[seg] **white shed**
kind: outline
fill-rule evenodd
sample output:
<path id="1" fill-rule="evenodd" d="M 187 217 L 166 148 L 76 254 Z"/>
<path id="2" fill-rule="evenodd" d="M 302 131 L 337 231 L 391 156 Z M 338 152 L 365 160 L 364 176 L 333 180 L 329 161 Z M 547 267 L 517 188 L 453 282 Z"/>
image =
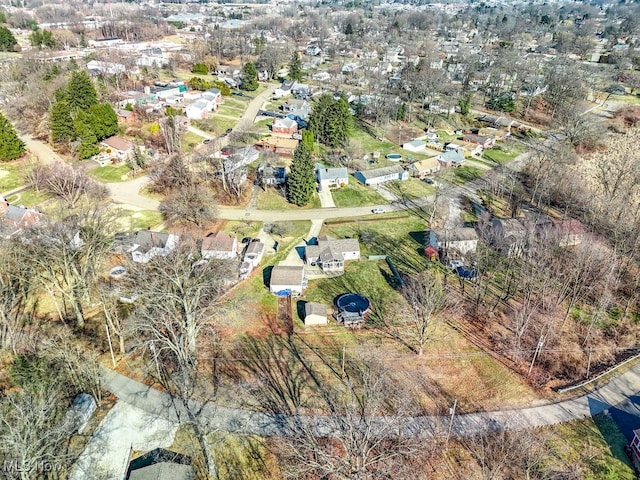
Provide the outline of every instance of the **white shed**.
<path id="1" fill-rule="evenodd" d="M 325 305 L 319 303 L 313 302 L 308 302 L 304 304 L 305 313 L 304 322 L 306 326 L 322 325 L 326 325 L 328 322 L 327 309 Z"/>

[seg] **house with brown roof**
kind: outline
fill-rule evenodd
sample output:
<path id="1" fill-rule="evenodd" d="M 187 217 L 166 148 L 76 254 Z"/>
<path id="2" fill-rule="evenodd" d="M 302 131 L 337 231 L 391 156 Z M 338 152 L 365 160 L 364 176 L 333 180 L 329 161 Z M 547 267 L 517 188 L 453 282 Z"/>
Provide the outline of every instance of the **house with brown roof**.
<path id="1" fill-rule="evenodd" d="M 311 266 L 317 266 L 326 272 L 340 272 L 344 271 L 344 264 L 346 260 L 356 260 L 360 258 L 360 250 L 358 240 L 353 238 L 337 239 L 327 236 L 323 236 L 318 239 L 317 245 L 307 245 L 305 248 L 305 259 L 307 264 Z"/>
<path id="2" fill-rule="evenodd" d="M 273 152 L 282 157 L 292 157 L 299 141 L 296 139 L 271 136 L 273 137 L 266 137 L 262 139 L 255 144 L 255 147 L 262 150 L 268 150 Z"/>
<path id="3" fill-rule="evenodd" d="M 237 238 L 222 231 L 219 231 L 215 233 L 211 233 L 203 239 L 201 247 L 201 254 L 204 259 L 209 259 L 213 258 L 218 259 L 235 259 L 237 256 Z"/>
<path id="4" fill-rule="evenodd" d="M 415 162 L 408 166 L 407 169 L 413 177 L 416 177 L 422 179 L 439 171 L 441 166 L 439 161 L 437 157 L 432 157 L 427 159 Z"/>
<path id="5" fill-rule="evenodd" d="M 114 159 L 120 162 L 124 162 L 132 156 L 134 152 L 135 145 L 130 141 L 118 136 L 112 136 L 102 141 L 102 146 L 106 149 L 106 153 L 110 154 L 112 159 Z"/>

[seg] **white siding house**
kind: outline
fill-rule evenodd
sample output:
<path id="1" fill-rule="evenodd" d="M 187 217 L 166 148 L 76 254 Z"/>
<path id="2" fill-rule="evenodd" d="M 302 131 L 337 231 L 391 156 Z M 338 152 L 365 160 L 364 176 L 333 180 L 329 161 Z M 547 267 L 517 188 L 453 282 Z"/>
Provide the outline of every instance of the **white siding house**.
<path id="1" fill-rule="evenodd" d="M 366 185 L 376 185 L 390 181 L 399 180 L 403 181 L 408 180 L 410 174 L 397 164 L 396 166 L 383 167 L 375 169 L 361 171 L 355 172 L 355 177 L 362 183 Z"/>

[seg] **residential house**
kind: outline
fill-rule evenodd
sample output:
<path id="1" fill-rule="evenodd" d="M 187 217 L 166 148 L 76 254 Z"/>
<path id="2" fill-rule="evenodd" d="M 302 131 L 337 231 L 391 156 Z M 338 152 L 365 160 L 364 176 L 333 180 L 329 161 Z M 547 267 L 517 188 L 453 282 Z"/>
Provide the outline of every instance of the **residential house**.
<path id="1" fill-rule="evenodd" d="M 102 141 L 102 145 L 106 148 L 111 157 L 120 162 L 124 162 L 130 158 L 134 153 L 135 145 L 130 141 L 118 136 L 112 136 Z"/>
<path id="2" fill-rule="evenodd" d="M 347 260 L 356 260 L 360 258 L 360 250 L 358 240 L 352 238 L 340 239 L 336 239 L 326 236 L 318 238 L 318 245 L 307 245 L 305 248 L 305 255 L 306 263 L 311 266 L 317 266 L 326 272 L 340 272 L 344 271 L 344 262 Z"/>
<path id="3" fill-rule="evenodd" d="M 99 74 L 103 74 L 112 75 L 121 74 L 126 73 L 127 69 L 124 64 L 109 62 L 105 62 L 96 60 L 92 60 L 87 63 L 87 70 L 92 71 L 99 72 Z"/>
<path id="4" fill-rule="evenodd" d="M 139 263 L 147 263 L 156 256 L 166 256 L 177 247 L 180 238 L 176 235 L 168 233 L 156 232 L 148 230 L 142 230 L 137 233 L 133 241 L 133 245 L 129 248 L 133 261 Z"/>
<path id="5" fill-rule="evenodd" d="M 316 45 L 308 45 L 305 50 L 305 54 L 311 56 L 319 56 L 322 51 L 322 49 Z"/>
<path id="6" fill-rule="evenodd" d="M 134 123 L 137 119 L 137 114 L 131 110 L 121 109 L 116 109 L 115 111 L 118 118 L 118 123 L 123 124 L 129 124 Z"/>
<path id="7" fill-rule="evenodd" d="M 249 165 L 255 161 L 259 158 L 260 152 L 256 148 L 249 146 L 236 149 L 233 152 L 225 162 L 225 169 L 228 171 Z"/>
<path id="8" fill-rule="evenodd" d="M 441 165 L 437 157 L 432 157 L 427 159 L 415 162 L 408 166 L 408 170 L 412 176 L 422 179 L 428 176 L 432 175 L 440 170 Z"/>
<path id="9" fill-rule="evenodd" d="M 237 238 L 222 231 L 215 232 L 215 234 L 211 233 L 202 240 L 201 251 L 203 259 L 233 259 L 237 258 L 238 245 Z"/>
<path id="10" fill-rule="evenodd" d="M 286 171 L 285 167 L 274 167 L 268 164 L 266 164 L 261 166 L 258 170 L 259 179 L 263 186 L 264 185 L 274 186 L 283 185 L 286 181 Z"/>
<path id="11" fill-rule="evenodd" d="M 217 106 L 223 101 L 221 91 L 217 88 L 210 88 L 203 93 L 201 98 L 204 99 L 213 104 L 213 109 L 217 111 Z"/>
<path id="12" fill-rule="evenodd" d="M 311 96 L 311 91 L 309 85 L 296 82 L 292 85 L 291 92 L 297 99 L 305 100 Z"/>
<path id="13" fill-rule="evenodd" d="M 478 129 L 478 135 L 485 136 L 493 136 L 496 141 L 504 141 L 512 134 L 508 129 L 502 128 L 499 129 L 491 127 L 486 127 Z"/>
<path id="14" fill-rule="evenodd" d="M 322 71 L 312 75 L 312 79 L 316 81 L 325 82 L 331 79 L 331 74 L 325 71 Z"/>
<path id="15" fill-rule="evenodd" d="M 514 257 L 521 256 L 526 248 L 529 232 L 521 222 L 516 219 L 506 219 L 494 218 L 492 221 L 491 236 L 490 241 L 500 250 L 510 257 Z"/>
<path id="16" fill-rule="evenodd" d="M 286 80 L 274 91 L 273 98 L 278 99 L 288 95 L 292 94 L 292 88 L 295 82 L 294 80 Z"/>
<path id="17" fill-rule="evenodd" d="M 304 305 L 304 322 L 305 326 L 326 325 L 328 322 L 327 309 L 325 305 L 320 303 L 312 302 L 306 302 Z"/>
<path id="18" fill-rule="evenodd" d="M 435 249 L 446 254 L 450 254 L 452 249 L 464 255 L 471 252 L 472 253 L 476 251 L 479 238 L 474 228 L 466 227 L 456 228 L 432 229 L 429 232 L 429 245 Z"/>
<path id="19" fill-rule="evenodd" d="M 256 148 L 268 150 L 272 151 L 278 155 L 284 157 L 292 157 L 295 150 L 298 144 L 298 140 L 293 138 L 286 138 L 273 136 L 271 137 L 266 137 L 262 139 L 255 144 Z"/>
<path id="20" fill-rule="evenodd" d="M 535 225 L 535 233 L 538 238 L 561 247 L 566 247 L 579 245 L 582 241 L 585 233 L 582 225 L 579 221 L 572 219 L 567 219 L 563 220 L 551 220 L 540 222 Z"/>
<path id="21" fill-rule="evenodd" d="M 7 232 L 10 235 L 18 232 L 35 224 L 43 218 L 44 216 L 34 208 L 27 208 L 10 204 L 2 197 L 0 197 L 0 229 Z"/>
<path id="22" fill-rule="evenodd" d="M 448 150 L 437 156 L 436 158 L 440 165 L 444 167 L 457 167 L 462 165 L 465 160 L 465 156 L 463 152 L 455 150 Z"/>
<path id="23" fill-rule="evenodd" d="M 285 103 L 282 107 L 283 111 L 287 113 L 289 118 L 293 118 L 295 120 L 306 120 L 311 112 L 311 106 L 306 100 L 302 99 L 292 99 L 285 102 Z"/>
<path id="24" fill-rule="evenodd" d="M 462 152 L 466 158 L 467 157 L 482 154 L 483 148 L 481 145 L 459 140 L 455 140 L 450 142 L 445 146 L 445 150 Z"/>
<path id="25" fill-rule="evenodd" d="M 191 120 L 203 120 L 207 118 L 212 109 L 210 103 L 205 100 L 199 100 L 185 107 L 185 115 Z"/>
<path id="26" fill-rule="evenodd" d="M 125 480 L 150 480 L 160 479 L 183 480 L 191 480 L 195 479 L 195 470 L 191 463 L 191 459 L 187 456 L 174 452 L 158 448 L 135 459 L 130 461 L 127 468 Z"/>
<path id="27" fill-rule="evenodd" d="M 482 146 L 483 149 L 489 149 L 494 147 L 496 141 L 495 137 L 491 135 L 487 136 L 472 134 L 464 134 L 463 137 L 463 141 Z"/>
<path id="28" fill-rule="evenodd" d="M 265 244 L 259 241 L 254 240 L 249 243 L 246 248 L 244 255 L 244 262 L 248 262 L 252 268 L 256 268 L 260 263 L 262 259 L 265 249 Z"/>
<path id="29" fill-rule="evenodd" d="M 349 179 L 347 169 L 344 167 L 330 168 L 316 162 L 316 179 L 321 189 L 329 188 L 337 188 L 348 184 Z"/>
<path id="30" fill-rule="evenodd" d="M 425 151 L 426 149 L 426 143 L 422 140 L 412 140 L 412 141 L 404 143 L 402 146 L 403 149 L 410 151 L 415 153 Z"/>
<path id="31" fill-rule="evenodd" d="M 633 456 L 633 462 L 636 467 L 640 466 L 640 429 L 633 430 L 633 438 L 630 445 Z"/>
<path id="32" fill-rule="evenodd" d="M 403 181 L 408 180 L 409 176 L 408 172 L 398 165 L 391 166 L 355 172 L 355 178 L 365 185 L 375 185 L 391 181 L 398 180 Z"/>
<path id="33" fill-rule="evenodd" d="M 298 124 L 294 119 L 288 118 L 274 118 L 272 126 L 272 133 L 277 134 L 291 135 L 295 134 L 298 130 Z"/>
<path id="34" fill-rule="evenodd" d="M 270 292 L 279 295 L 290 295 L 294 296 L 301 295 L 303 291 L 307 286 L 307 280 L 305 274 L 305 270 L 304 266 L 290 266 L 278 265 L 273 267 L 270 277 Z"/>

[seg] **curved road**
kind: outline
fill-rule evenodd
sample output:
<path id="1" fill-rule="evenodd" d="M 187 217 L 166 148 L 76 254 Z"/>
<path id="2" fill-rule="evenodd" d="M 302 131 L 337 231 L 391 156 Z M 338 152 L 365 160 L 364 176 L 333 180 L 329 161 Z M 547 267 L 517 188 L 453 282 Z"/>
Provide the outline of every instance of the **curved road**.
<path id="1" fill-rule="evenodd" d="M 624 402 L 640 391 L 640 362 L 627 371 L 614 377 L 604 385 L 588 393 L 573 399 L 527 408 L 460 414 L 455 417 L 451 431 L 457 435 L 469 435 L 491 428 L 519 429 L 546 426 L 588 417 L 601 413 L 606 409 Z M 288 434 L 283 426 L 285 418 L 246 409 L 219 406 L 212 403 L 193 402 L 194 411 L 198 411 L 200 420 L 210 428 L 264 436 Z M 176 422 L 184 418 L 184 408 L 167 393 L 159 391 L 111 370 L 105 370 L 103 377 L 103 386 L 121 401 L 135 406 L 154 416 Z M 442 432 L 448 428 L 449 416 L 425 416 L 421 417 L 406 417 L 405 429 L 415 434 L 429 436 Z M 319 435 L 330 435 L 322 416 L 301 417 L 302 421 L 309 422 L 315 428 Z"/>

